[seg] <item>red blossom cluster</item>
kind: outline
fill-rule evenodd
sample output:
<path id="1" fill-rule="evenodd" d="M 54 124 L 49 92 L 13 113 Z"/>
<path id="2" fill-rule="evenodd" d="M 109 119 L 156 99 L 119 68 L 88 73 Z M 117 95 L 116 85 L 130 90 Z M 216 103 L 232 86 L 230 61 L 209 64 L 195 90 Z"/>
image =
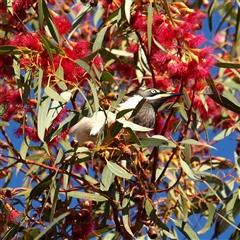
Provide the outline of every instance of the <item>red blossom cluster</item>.
<path id="1" fill-rule="evenodd" d="M 42 87 L 49 85 L 59 93 L 62 91 L 56 84 L 56 80 L 65 82 L 69 89 L 79 86 L 86 86 L 86 79 L 90 77 L 87 72 L 80 66 L 76 62 L 77 59 L 82 59 L 90 54 L 91 47 L 90 43 L 80 38 L 66 41 L 65 36 L 70 31 L 71 25 L 70 21 L 66 15 L 59 15 L 51 10 L 49 11 L 60 36 L 60 42 L 59 51 L 53 51 L 50 55 L 45 45 L 46 38 L 52 41 L 52 39 L 44 29 L 40 29 L 34 32 L 28 32 L 22 21 L 28 16 L 26 11 L 32 6 L 37 13 L 38 10 L 32 1 L 28 0 L 18 0 L 13 3 L 13 14 L 6 8 L 3 2 L 0 2 L 0 11 L 3 15 L 0 16 L 0 21 L 3 22 L 4 16 L 7 16 L 9 21 L 5 25 L 1 24 L 0 28 L 6 31 L 5 37 L 0 38 L 0 47 L 8 47 L 14 52 L 18 52 L 19 62 L 21 74 L 31 70 L 31 79 L 37 81 L 39 70 L 43 70 L 42 83 Z M 0 78 L 11 87 L 4 87 L 4 83 L 0 87 L 0 92 L 1 96 L 0 103 L 1 109 L 4 110 L 1 117 L 3 121 L 7 121 L 14 120 L 20 123 L 19 127 L 14 131 L 14 135 L 18 138 L 28 136 L 33 142 L 40 142 L 36 128 L 37 124 L 32 125 L 32 123 L 19 121 L 17 114 L 21 111 L 35 116 L 34 120 L 37 121 L 35 112 L 36 105 L 28 101 L 24 106 L 22 96 L 24 89 L 17 89 L 17 79 L 15 79 L 16 69 L 14 65 L 14 55 L 10 51 L 9 54 L 0 55 Z M 48 131 L 49 131 L 58 125 L 61 117 L 61 121 L 68 115 L 65 107 L 54 120 Z M 101 72 L 103 65 L 103 61 L 99 54 L 92 61 L 88 62 L 90 66 L 94 65 Z M 57 144 L 60 140 L 65 138 L 68 132 L 65 131 L 50 142 L 49 145 Z M 58 79 L 56 72 L 61 65 L 63 72 L 63 79 Z M 21 20 L 17 24 L 15 19 L 21 16 Z M 56 1 L 52 1 L 48 3 L 54 5 Z M 6 34 L 9 30 L 11 34 Z M 18 25 L 22 27 L 17 27 Z"/>
<path id="2" fill-rule="evenodd" d="M 197 10 L 193 10 L 187 13 L 183 11 L 177 18 L 173 18 L 173 23 L 164 12 L 159 14 L 154 12 L 153 16 L 152 31 L 153 38 L 151 52 L 149 53 L 150 57 L 150 61 L 154 70 L 156 77 L 156 83 L 158 87 L 162 88 L 165 86 L 174 86 L 174 84 L 178 83 L 178 85 L 183 84 L 185 88 L 190 89 L 195 83 L 204 81 L 208 76 L 211 68 L 215 62 L 213 57 L 211 54 L 213 48 L 207 47 L 201 49 L 199 48 L 201 44 L 205 42 L 205 38 L 201 35 L 198 35 L 196 31 L 201 28 L 202 21 L 205 15 Z M 142 40 L 145 46 L 148 46 L 147 29 L 147 16 L 138 11 L 133 17 L 131 21 L 132 27 L 141 34 Z M 153 83 L 147 82 L 148 86 Z M 166 76 L 163 78 L 158 76 Z"/>
<path id="3" fill-rule="evenodd" d="M 22 22 L 26 20 L 28 16 L 26 11 L 28 10 L 33 6 L 34 2 L 33 0 L 19 0 L 8 2 L 5 1 L 5 2 L 1 0 L 0 3 L 0 20 L 2 23 L 0 23 L 0 27 L 4 29 L 5 30 L 12 32 L 16 30 L 22 32 L 26 32 L 26 29 L 22 23 Z M 12 4 L 12 12 L 8 11 L 5 5 L 5 3 L 10 4 Z M 7 24 L 3 24 L 2 19 L 3 21 L 4 19 L 8 19 Z"/>
<path id="4" fill-rule="evenodd" d="M 92 205 L 92 201 L 90 200 L 85 200 L 81 202 L 80 201 L 79 206 L 82 208 L 71 212 L 66 218 L 66 227 L 70 225 L 72 230 L 72 235 L 73 239 L 84 239 L 90 234 L 94 232 L 95 226 L 95 222 L 93 219 Z"/>

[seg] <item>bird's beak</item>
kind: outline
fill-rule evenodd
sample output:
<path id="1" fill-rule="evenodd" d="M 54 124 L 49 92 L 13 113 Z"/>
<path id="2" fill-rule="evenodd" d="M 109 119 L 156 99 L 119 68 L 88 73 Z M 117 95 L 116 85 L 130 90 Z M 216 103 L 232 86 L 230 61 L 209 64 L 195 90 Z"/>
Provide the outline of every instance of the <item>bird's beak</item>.
<path id="1" fill-rule="evenodd" d="M 179 96 L 184 94 L 182 93 L 166 92 L 161 92 L 157 94 L 154 96 L 148 97 L 146 98 L 150 100 L 159 99 L 164 99 L 166 100 L 171 98 L 174 97 Z"/>
<path id="2" fill-rule="evenodd" d="M 165 92 L 167 93 L 161 93 L 158 95 L 162 98 L 170 98 L 182 95 L 184 94 L 179 92 L 180 93 L 169 92 Z"/>

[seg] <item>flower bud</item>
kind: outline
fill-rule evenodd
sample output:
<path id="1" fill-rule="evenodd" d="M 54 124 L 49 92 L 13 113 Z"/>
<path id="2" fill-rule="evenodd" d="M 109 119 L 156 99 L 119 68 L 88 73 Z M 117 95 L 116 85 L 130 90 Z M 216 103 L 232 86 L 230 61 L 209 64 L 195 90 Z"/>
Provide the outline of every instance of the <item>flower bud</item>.
<path id="1" fill-rule="evenodd" d="M 150 239 L 156 239 L 158 235 L 156 230 L 154 229 L 156 228 L 150 227 L 149 226 L 148 235 Z"/>
<path id="2" fill-rule="evenodd" d="M 72 148 L 74 148 L 78 147 L 78 141 L 74 139 L 75 140 L 72 140 L 70 144 Z"/>

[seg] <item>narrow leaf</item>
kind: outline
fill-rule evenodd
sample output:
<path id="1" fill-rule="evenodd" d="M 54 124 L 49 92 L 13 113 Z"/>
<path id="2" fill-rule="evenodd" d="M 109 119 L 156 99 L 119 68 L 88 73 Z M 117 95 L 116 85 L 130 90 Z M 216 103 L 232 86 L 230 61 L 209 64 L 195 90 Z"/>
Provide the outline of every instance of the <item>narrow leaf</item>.
<path id="1" fill-rule="evenodd" d="M 206 232 L 211 228 L 214 218 L 216 209 L 214 205 L 210 203 L 205 203 L 207 206 L 208 210 L 208 214 L 207 221 L 205 225 L 201 230 L 196 233 L 201 234 L 202 234 Z"/>
<path id="2" fill-rule="evenodd" d="M 147 27 L 147 31 L 148 47 L 148 52 L 150 55 L 151 51 L 152 37 L 152 25 L 153 9 L 152 2 L 150 2 L 149 5 L 148 12 Z"/>
<path id="3" fill-rule="evenodd" d="M 123 124 L 124 129 L 125 128 L 129 127 L 130 128 L 134 131 L 147 132 L 151 131 L 153 129 L 145 127 L 144 127 L 136 124 L 132 122 L 126 120 L 122 118 L 121 119 L 117 119 L 118 122 Z"/>
<path id="4" fill-rule="evenodd" d="M 216 149 L 216 148 L 207 144 L 200 142 L 199 142 L 194 139 L 186 139 L 182 141 L 181 144 L 185 144 L 196 145 L 203 146 L 217 150 Z"/>
<path id="5" fill-rule="evenodd" d="M 79 26 L 79 25 L 88 12 L 90 12 L 92 8 L 90 5 L 91 4 L 85 4 L 87 5 L 83 5 L 81 9 L 78 13 L 72 24 L 72 27 L 70 32 L 68 36 L 68 39 L 70 39 L 72 35 L 76 30 Z"/>
<path id="6" fill-rule="evenodd" d="M 130 22 L 131 10 L 131 6 L 133 2 L 132 0 L 125 0 L 124 3 L 124 10 L 126 18 L 128 22 L 129 24 Z"/>
<path id="7" fill-rule="evenodd" d="M 48 86 L 46 86 L 44 90 L 45 94 L 55 100 L 59 101 L 60 102 L 64 102 L 62 103 L 66 102 L 66 99 L 65 99 L 50 87 Z"/>
<path id="8" fill-rule="evenodd" d="M 43 193 L 43 191 L 47 189 L 50 185 L 52 182 L 51 178 L 50 180 L 45 181 L 41 182 L 32 189 L 30 193 L 29 199 L 32 200 L 37 196 Z"/>
<path id="9" fill-rule="evenodd" d="M 38 135 L 41 140 L 42 141 L 44 142 L 45 129 L 45 125 L 48 111 L 51 100 L 48 96 L 43 96 L 38 110 L 38 114 L 37 129 Z"/>
<path id="10" fill-rule="evenodd" d="M 88 193 L 84 192 L 78 192 L 75 191 L 71 192 L 67 192 L 67 196 L 79 199 L 84 199 L 89 200 L 89 199 L 93 201 L 99 201 L 97 202 L 107 201 L 107 198 L 101 195 Z M 66 193 L 60 192 L 62 194 L 66 195 Z"/>
<path id="11" fill-rule="evenodd" d="M 223 96 L 221 96 L 221 101 L 219 101 L 219 99 L 214 96 L 216 95 L 211 94 L 207 95 L 214 100 L 216 102 L 222 106 L 238 114 L 240 114 L 240 108 L 239 104 L 237 105 L 232 102 Z"/>
<path id="12" fill-rule="evenodd" d="M 157 224 L 158 227 L 163 229 L 169 232 L 169 231 L 168 227 L 164 224 L 156 214 L 156 212 L 151 203 L 150 200 L 147 199 L 145 203 L 145 209 L 147 214 L 153 222 Z"/>
<path id="13" fill-rule="evenodd" d="M 182 221 L 178 220 L 176 220 L 172 219 L 172 220 L 183 235 L 189 240 L 199 240 L 199 238 L 194 230 L 186 223 Z"/>
<path id="14" fill-rule="evenodd" d="M 100 184 L 100 190 L 104 191 L 108 191 L 114 179 L 115 175 L 111 172 L 107 166 L 108 165 L 106 165 L 103 170 L 101 179 Z"/>
<path id="15" fill-rule="evenodd" d="M 67 212 L 63 213 L 63 214 L 59 216 L 55 219 L 42 231 L 41 232 L 38 236 L 33 239 L 36 240 L 37 240 L 44 236 L 46 236 L 46 233 L 50 230 L 51 230 L 53 226 L 57 224 L 60 220 L 64 218 L 70 214 L 70 212 Z"/>
<path id="16" fill-rule="evenodd" d="M 152 137 L 148 137 L 150 138 L 142 138 L 140 139 L 140 143 L 139 147 L 145 148 L 148 147 L 157 147 L 165 145 L 166 147 L 168 144 L 169 143 L 165 140 Z"/>
<path id="17" fill-rule="evenodd" d="M 98 32 L 92 48 L 92 52 L 94 52 L 98 50 L 102 47 L 103 40 L 105 35 L 108 28 L 108 26 L 103 27 L 100 31 L 101 32 Z"/>
<path id="18" fill-rule="evenodd" d="M 116 163 L 109 161 L 107 161 L 107 166 L 111 172 L 117 176 L 118 176 L 125 179 L 131 179 L 132 175 L 132 174 L 129 173 L 124 169 Z"/>

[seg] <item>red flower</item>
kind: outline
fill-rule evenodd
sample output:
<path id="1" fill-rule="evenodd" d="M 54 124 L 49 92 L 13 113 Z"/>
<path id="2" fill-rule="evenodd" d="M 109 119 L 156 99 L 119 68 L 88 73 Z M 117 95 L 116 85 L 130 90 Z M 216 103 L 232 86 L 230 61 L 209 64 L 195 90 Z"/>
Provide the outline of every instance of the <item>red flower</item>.
<path id="1" fill-rule="evenodd" d="M 8 44 L 16 46 L 26 47 L 33 50 L 40 51 L 42 50 L 42 44 L 40 36 L 38 33 L 24 33 L 26 34 L 18 35 Z"/>
<path id="2" fill-rule="evenodd" d="M 0 92 L 1 96 L 0 101 L 0 105 L 5 105 L 5 109 L 6 108 L 4 113 L 2 116 L 2 120 L 7 121 L 9 121 L 14 113 L 20 110 L 23 110 L 23 103 L 20 94 L 18 90 L 15 90 L 7 89 L 1 85 L 0 88 Z"/>
<path id="3" fill-rule="evenodd" d="M 24 136 L 24 135 L 29 137 L 29 139 L 35 142 L 39 142 L 41 141 L 38 136 L 37 131 L 34 127 L 28 126 L 24 126 L 24 129 L 23 127 L 22 125 L 14 131 L 14 135 L 18 138 L 20 138 Z"/>
<path id="4" fill-rule="evenodd" d="M 210 98 L 208 96 L 205 100 L 206 102 L 206 105 L 204 106 L 200 98 L 198 96 L 194 98 L 194 100 L 193 104 L 195 108 L 199 113 L 201 118 L 204 122 L 211 118 L 212 118 L 218 115 L 221 111 L 221 107 L 214 101 Z"/>
<path id="5" fill-rule="evenodd" d="M 71 24 L 69 20 L 66 15 L 62 16 L 59 15 L 53 18 L 54 24 L 55 24 L 60 35 L 66 34 L 70 31 L 71 27 Z"/>

